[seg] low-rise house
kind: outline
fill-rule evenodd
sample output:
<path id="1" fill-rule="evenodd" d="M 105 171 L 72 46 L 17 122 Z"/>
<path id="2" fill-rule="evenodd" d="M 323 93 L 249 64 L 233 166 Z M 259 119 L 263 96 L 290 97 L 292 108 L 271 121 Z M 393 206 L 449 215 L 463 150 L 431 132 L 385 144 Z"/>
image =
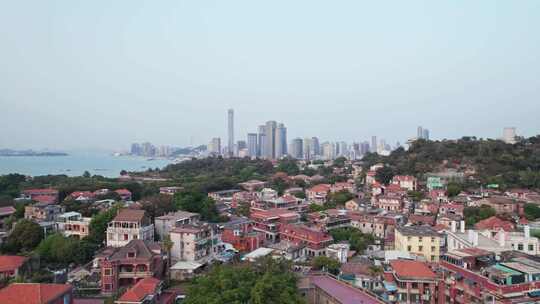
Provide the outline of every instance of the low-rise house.
<path id="1" fill-rule="evenodd" d="M 119 189 L 115 190 L 115 191 L 120 197 L 122 201 L 131 201 L 132 199 L 132 194 L 130 190 L 122 188 L 124 189 Z"/>
<path id="2" fill-rule="evenodd" d="M 348 215 L 345 209 L 340 210 L 334 209 L 330 209 L 323 211 L 310 213 L 308 216 L 308 219 L 311 224 L 321 230 L 327 231 L 333 229 L 339 228 L 350 227 L 351 225 L 351 219 Z"/>
<path id="3" fill-rule="evenodd" d="M 71 285 L 65 284 L 26 283 L 13 283 L 0 290 L 0 303 L 13 304 L 74 304 L 73 289 Z"/>
<path id="4" fill-rule="evenodd" d="M 267 248 L 273 249 L 274 252 L 272 253 L 273 257 L 280 258 L 284 258 L 288 260 L 295 261 L 300 261 L 304 260 L 305 256 L 305 246 L 302 244 L 297 244 L 286 241 L 281 241 L 274 244 L 269 244 Z"/>
<path id="5" fill-rule="evenodd" d="M 357 211 L 360 209 L 361 205 L 360 201 L 357 199 L 353 199 L 348 201 L 345 203 L 345 209 L 346 209 L 350 211 Z"/>
<path id="6" fill-rule="evenodd" d="M 378 196 L 375 205 L 376 207 L 387 211 L 396 212 L 403 212 L 404 203 L 402 199 L 397 197 L 385 196 Z"/>
<path id="7" fill-rule="evenodd" d="M 119 299 L 114 302 L 116 304 L 144 304 L 149 303 L 170 304 L 174 303 L 174 297 L 168 296 L 170 297 L 165 298 L 165 295 L 162 295 L 162 291 L 163 285 L 161 281 L 155 278 L 148 277 L 139 281 L 133 286 L 126 291 Z"/>
<path id="8" fill-rule="evenodd" d="M 145 241 L 139 239 L 130 241 L 128 244 L 115 250 L 111 256 L 106 258 L 101 261 L 101 283 L 102 293 L 107 294 L 112 294 L 118 291 L 119 287 L 129 286 L 134 284 L 141 279 L 151 277 L 161 277 L 163 273 L 164 269 L 165 260 L 162 254 L 160 245 L 156 243 Z"/>
<path id="9" fill-rule="evenodd" d="M 253 229 L 253 221 L 246 218 L 233 218 L 228 222 L 224 223 L 220 228 L 222 229 L 221 238 L 222 242 L 228 243 L 232 245 L 235 249 L 241 252 L 249 252 L 254 250 L 260 247 L 264 243 L 265 239 L 264 234 L 258 232 Z"/>
<path id="10" fill-rule="evenodd" d="M 496 216 L 492 216 L 492 217 L 482 220 L 478 222 L 474 225 L 475 229 L 481 231 L 490 231 L 494 233 L 495 233 L 502 229 L 503 230 L 508 232 L 512 231 L 516 228 L 515 227 L 514 223 L 504 220 L 501 219 Z"/>
<path id="11" fill-rule="evenodd" d="M 4 280 L 8 279 L 15 278 L 20 275 L 24 267 L 28 260 L 27 257 L 20 256 L 4 255 L 0 255 L 0 280 Z"/>
<path id="12" fill-rule="evenodd" d="M 284 209 L 269 209 L 267 210 L 255 208 L 250 208 L 250 218 L 254 223 L 253 230 L 261 232 L 265 236 L 265 240 L 272 243 L 279 241 L 279 236 L 280 226 L 284 224 L 296 223 L 300 220 L 300 216 L 298 213 L 294 212 Z"/>
<path id="13" fill-rule="evenodd" d="M 109 224 L 107 230 L 107 246 L 117 247 L 121 247 L 126 245 L 133 240 L 154 241 L 154 226 L 143 210 L 127 209 L 121 209 L 113 220 Z"/>
<path id="14" fill-rule="evenodd" d="M 417 180 L 414 176 L 404 175 L 397 175 L 392 178 L 392 184 L 398 185 L 401 188 L 406 189 L 409 191 L 415 191 L 417 188 Z"/>
<path id="15" fill-rule="evenodd" d="M 0 207 L 0 230 L 4 230 L 8 227 L 5 227 L 4 223 L 6 219 L 15 214 L 16 210 L 13 206 L 7 206 L 5 207 Z"/>
<path id="16" fill-rule="evenodd" d="M 425 257 L 427 261 L 434 262 L 438 262 L 440 255 L 440 249 L 443 242 L 443 235 L 437 232 L 432 228 L 428 226 L 403 226 L 395 228 L 394 243 L 395 249 L 423 256 Z"/>
<path id="17" fill-rule="evenodd" d="M 321 205 L 325 203 L 329 194 L 331 190 L 331 186 L 328 184 L 319 184 L 309 188 L 306 192 L 306 196 L 309 202 L 314 203 Z"/>
<path id="18" fill-rule="evenodd" d="M 463 218 L 463 211 L 465 206 L 463 204 L 453 203 L 444 203 L 446 204 L 441 204 L 439 207 L 439 213 L 442 215 L 448 215 L 452 214 L 462 216 Z"/>
<path id="19" fill-rule="evenodd" d="M 160 194 L 167 195 L 173 195 L 177 193 L 182 191 L 184 189 L 183 187 L 173 186 L 169 186 L 167 187 L 161 187 L 159 188 Z"/>
<path id="20" fill-rule="evenodd" d="M 185 211 L 175 211 L 155 218 L 154 222 L 156 232 L 160 240 L 162 240 L 169 234 L 171 230 L 182 225 L 189 224 L 193 224 L 198 223 L 200 219 L 200 215 L 197 213 L 193 213 Z"/>
<path id="21" fill-rule="evenodd" d="M 278 197 L 278 193 L 276 190 L 269 188 L 263 188 L 259 193 L 259 198 L 263 201 L 269 201 L 277 198 Z"/>
<path id="22" fill-rule="evenodd" d="M 426 215 L 411 214 L 408 218 L 408 223 L 414 225 L 425 225 L 432 226 L 435 224 L 435 220 L 436 216 L 434 215 Z"/>
<path id="23" fill-rule="evenodd" d="M 349 281 L 356 287 L 363 288 L 369 290 L 373 290 L 377 291 L 382 289 L 383 287 L 382 281 L 378 277 L 383 274 L 377 272 L 379 268 L 374 265 L 371 261 L 367 260 L 368 261 L 362 260 L 364 261 L 352 262 L 348 262 L 343 264 L 340 269 L 341 273 L 340 277 Z"/>
<path id="24" fill-rule="evenodd" d="M 338 244 L 333 244 L 329 245 L 326 249 L 326 256 L 328 257 L 337 260 L 342 264 L 347 263 L 350 250 L 350 245 L 347 243 L 336 243 Z"/>
<path id="25" fill-rule="evenodd" d="M 72 236 L 81 239 L 89 235 L 89 226 L 92 218 L 86 217 L 82 217 L 81 213 L 75 212 L 67 212 L 57 216 L 56 221 L 56 230 L 60 232 L 65 236 Z"/>
<path id="26" fill-rule="evenodd" d="M 46 203 L 36 203 L 36 204 L 25 206 L 25 219 L 36 221 L 38 222 L 43 221 L 55 221 L 56 217 L 64 212 L 64 207 L 59 205 L 53 205 Z"/>
<path id="27" fill-rule="evenodd" d="M 250 180 L 239 184 L 239 186 L 246 190 L 246 191 L 253 192 L 257 191 L 264 188 L 266 184 L 266 182 L 258 180 Z"/>
<path id="28" fill-rule="evenodd" d="M 522 215 L 522 210 L 525 203 L 523 201 L 519 201 L 512 198 L 501 196 L 491 196 L 483 199 L 471 202 L 471 206 L 479 206 L 486 205 L 491 207 L 495 210 L 497 214 L 505 214 L 505 213 Z"/>
<path id="29" fill-rule="evenodd" d="M 378 297 L 367 290 L 356 287 L 327 275 L 310 275 L 299 280 L 298 287 L 301 294 L 306 300 L 307 304 L 351 304 L 355 303 L 370 304 L 381 304 L 385 303 L 383 299 Z"/>
<path id="30" fill-rule="evenodd" d="M 74 191 L 76 192 L 72 192 L 69 196 L 69 198 L 75 201 L 83 203 L 86 203 L 94 201 L 96 197 L 96 195 L 94 192 L 88 191 Z"/>
<path id="31" fill-rule="evenodd" d="M 352 182 L 336 182 L 335 184 L 331 185 L 331 192 L 333 193 L 343 191 L 347 191 L 353 194 L 356 193 L 356 187 L 354 183 Z"/>
<path id="32" fill-rule="evenodd" d="M 38 202 L 46 203 L 51 204 L 57 203 L 59 199 L 59 194 L 58 190 L 49 188 L 46 188 L 42 189 L 29 189 L 23 190 L 21 194 L 21 198 L 31 200 Z"/>
<path id="33" fill-rule="evenodd" d="M 394 260 L 390 262 L 392 280 L 395 285 L 395 301 L 390 301 L 396 303 L 430 303 L 428 304 L 444 303 L 445 298 L 441 296 L 444 289 L 444 283 L 438 278 L 436 273 L 424 262 L 407 260 Z"/>
<path id="34" fill-rule="evenodd" d="M 298 245 L 302 244 L 306 246 L 306 256 L 311 257 L 326 255 L 326 247 L 332 243 L 333 239 L 331 235 L 325 232 L 313 229 L 303 225 L 284 224 L 280 226 L 279 235 L 280 239 L 288 241 Z"/>

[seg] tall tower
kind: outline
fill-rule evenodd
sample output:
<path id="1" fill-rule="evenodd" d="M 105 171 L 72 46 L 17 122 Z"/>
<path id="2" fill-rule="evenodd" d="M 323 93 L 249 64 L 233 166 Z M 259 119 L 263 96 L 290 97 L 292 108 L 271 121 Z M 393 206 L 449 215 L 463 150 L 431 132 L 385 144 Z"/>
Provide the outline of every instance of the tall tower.
<path id="1" fill-rule="evenodd" d="M 372 153 L 376 153 L 377 151 L 378 146 L 377 143 L 377 138 L 376 136 L 372 136 L 371 141 L 371 145 L 370 149 Z"/>
<path id="2" fill-rule="evenodd" d="M 287 131 L 285 126 L 282 122 L 277 125 L 276 131 L 275 144 L 275 159 L 279 159 L 283 157 L 287 154 Z"/>
<path id="3" fill-rule="evenodd" d="M 424 133 L 423 128 L 422 126 L 418 126 L 417 129 L 417 139 L 423 139 L 424 137 Z"/>
<path id="4" fill-rule="evenodd" d="M 234 156 L 234 110 L 229 108 L 228 113 L 228 152 L 229 156 Z"/>
<path id="5" fill-rule="evenodd" d="M 266 132 L 266 126 L 264 125 L 260 125 L 258 128 L 258 138 L 257 155 L 255 156 L 261 157 L 265 156 L 266 138 L 265 136 Z"/>
<path id="6" fill-rule="evenodd" d="M 268 159 L 275 159 L 276 157 L 276 137 L 277 123 L 274 121 L 268 121 L 265 126 L 265 147 L 263 155 Z"/>
<path id="7" fill-rule="evenodd" d="M 250 157 L 256 157 L 257 155 L 258 143 L 257 145 L 258 135 L 257 133 L 248 133 L 247 136 L 247 143 L 248 153 Z"/>

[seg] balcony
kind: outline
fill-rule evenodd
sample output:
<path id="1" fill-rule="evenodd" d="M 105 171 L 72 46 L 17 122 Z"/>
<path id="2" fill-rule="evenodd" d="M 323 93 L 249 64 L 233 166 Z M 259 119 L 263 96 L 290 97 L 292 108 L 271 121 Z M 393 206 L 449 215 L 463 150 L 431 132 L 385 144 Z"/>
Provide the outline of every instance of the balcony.
<path id="1" fill-rule="evenodd" d="M 125 271 L 123 272 L 119 272 L 119 278 L 138 278 L 151 277 L 153 276 L 153 272 L 148 271 L 140 272 L 129 272 Z"/>

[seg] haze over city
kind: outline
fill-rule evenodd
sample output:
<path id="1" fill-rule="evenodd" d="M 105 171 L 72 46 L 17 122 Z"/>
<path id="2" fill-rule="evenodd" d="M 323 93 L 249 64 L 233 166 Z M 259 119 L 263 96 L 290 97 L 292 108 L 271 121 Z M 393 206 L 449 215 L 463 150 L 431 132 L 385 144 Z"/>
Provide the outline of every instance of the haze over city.
<path id="1" fill-rule="evenodd" d="M 498 138 L 504 126 L 516 126 L 520 135 L 530 136 L 538 133 L 540 49 L 538 1 L 498 1 L 452 2 L 412 1 L 388 3 L 361 1 L 330 2 L 326 1 L 274 1 L 270 3 L 247 1 L 165 1 L 157 3 L 111 2 L 18 1 L 2 4 L 0 11 L 0 129 L 0 148 L 127 149 L 131 142 L 144 141 L 181 146 L 207 143 L 213 137 L 227 137 L 227 108 L 235 109 L 235 137 L 242 138 L 270 119 L 286 123 L 289 138 L 318 136 L 322 140 L 362 141 L 375 135 L 392 144 L 414 136 L 418 125 L 429 127 L 433 139 L 455 138 L 467 135 Z"/>

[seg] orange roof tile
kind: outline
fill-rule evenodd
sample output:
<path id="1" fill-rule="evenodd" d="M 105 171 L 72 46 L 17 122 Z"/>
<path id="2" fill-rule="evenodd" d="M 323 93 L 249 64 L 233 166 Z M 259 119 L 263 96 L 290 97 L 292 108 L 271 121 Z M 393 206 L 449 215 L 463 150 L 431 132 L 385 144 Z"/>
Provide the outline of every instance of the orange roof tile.
<path id="1" fill-rule="evenodd" d="M 160 280 L 152 277 L 148 277 L 141 280 L 123 294 L 118 301 L 127 302 L 140 302 L 148 295 L 155 293 L 157 287 L 160 283 Z"/>
<path id="2" fill-rule="evenodd" d="M 72 288 L 70 285 L 64 284 L 51 284 L 29 283 L 14 283 L 0 290 L 0 303 L 21 304 L 43 304 L 48 303 L 60 297 L 64 294 L 69 293 Z"/>
<path id="3" fill-rule="evenodd" d="M 391 260 L 390 264 L 396 275 L 401 278 L 413 278 L 432 279 L 436 279 L 436 274 L 430 269 L 426 263 L 418 261 L 406 260 Z"/>

